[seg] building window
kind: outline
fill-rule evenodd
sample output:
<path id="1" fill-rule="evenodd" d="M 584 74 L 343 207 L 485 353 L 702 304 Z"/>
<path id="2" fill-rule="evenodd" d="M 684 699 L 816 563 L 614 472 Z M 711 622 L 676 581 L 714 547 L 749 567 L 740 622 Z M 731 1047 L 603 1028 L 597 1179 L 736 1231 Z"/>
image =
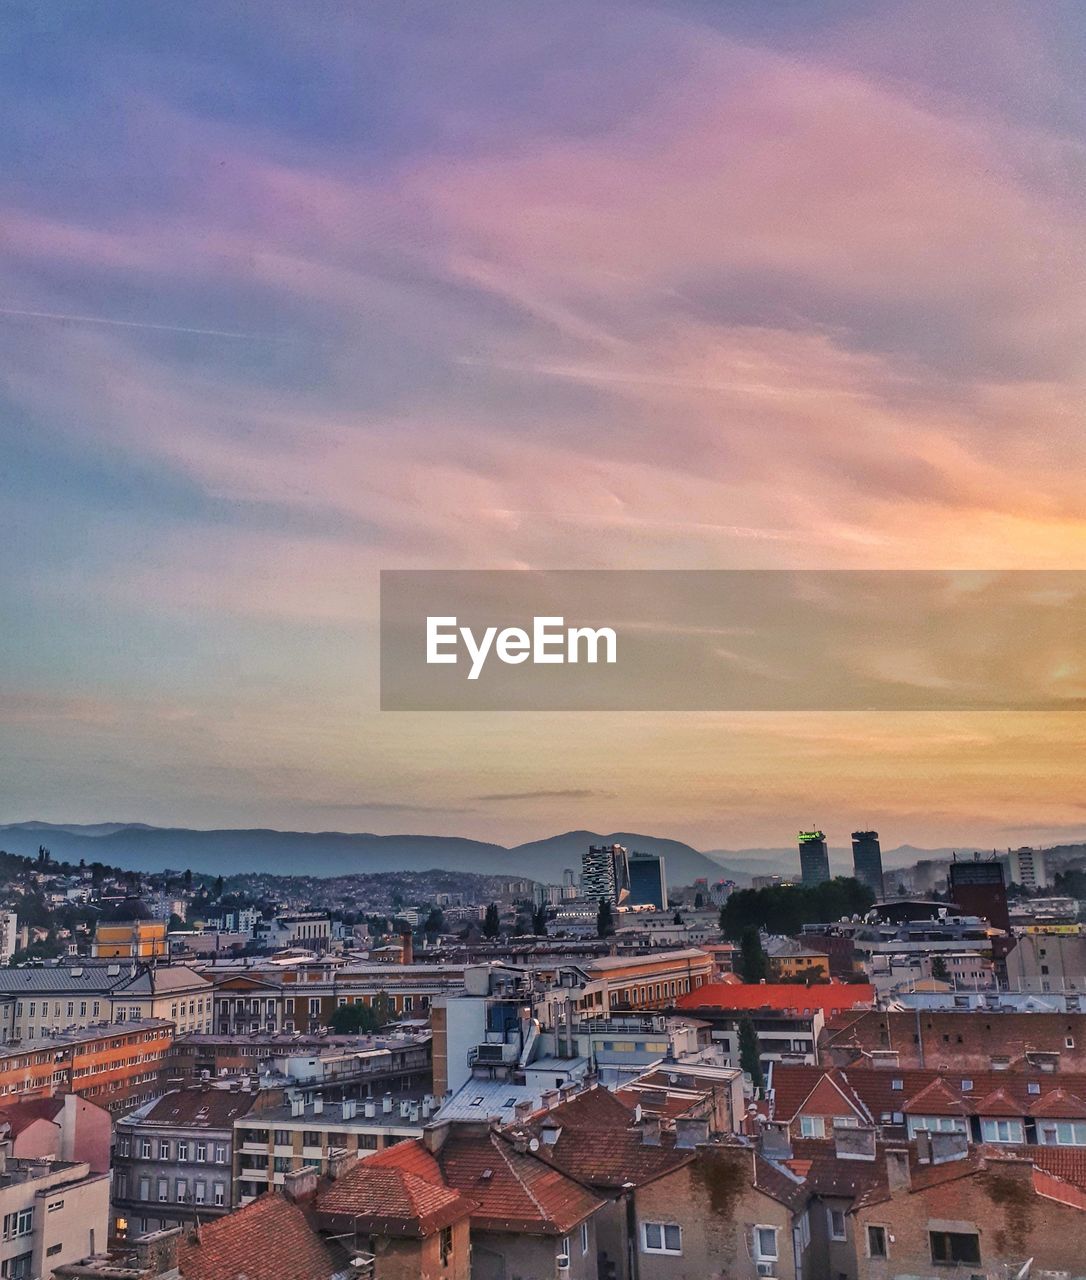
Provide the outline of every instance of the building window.
<path id="1" fill-rule="evenodd" d="M 140 1140 L 140 1157 L 144 1159 L 151 1159 L 151 1140 L 148 1138 L 144 1138 Z"/>
<path id="2" fill-rule="evenodd" d="M 157 1198 L 160 1203 L 168 1202 L 169 1196 L 169 1186 L 167 1178 L 159 1178 L 157 1182 Z"/>
<path id="3" fill-rule="evenodd" d="M 3 1222 L 3 1240 L 9 1240 L 31 1234 L 33 1230 L 33 1207 L 4 1215 Z"/>
<path id="4" fill-rule="evenodd" d="M 990 1119 L 981 1120 L 982 1135 L 985 1141 L 997 1143 L 1023 1143 L 1024 1135 L 1022 1122 L 1018 1120 Z"/>
<path id="5" fill-rule="evenodd" d="M 680 1225 L 675 1224 L 645 1221 L 642 1225 L 642 1251 L 648 1253 L 657 1253 L 678 1255 L 682 1253 Z"/>
<path id="6" fill-rule="evenodd" d="M 446 1227 L 441 1229 L 439 1240 L 440 1259 L 442 1266 L 448 1266 L 453 1250 L 453 1239 L 451 1227 Z"/>
<path id="7" fill-rule="evenodd" d="M 178 1162 L 188 1162 L 189 1156 L 189 1143 L 185 1140 L 179 1140 L 177 1146 L 177 1158 Z"/>
<path id="8" fill-rule="evenodd" d="M 846 1220 L 843 1210 L 828 1207 L 827 1212 L 830 1239 L 842 1241 L 847 1239 Z"/>
<path id="9" fill-rule="evenodd" d="M 176 1184 L 176 1198 L 179 1203 L 186 1203 L 188 1199 L 188 1184 L 186 1179 L 177 1179 Z"/>
<path id="10" fill-rule="evenodd" d="M 582 1256 L 587 1255 L 589 1250 L 589 1231 L 587 1221 L 581 1224 L 580 1231 L 580 1239 Z M 681 1249 L 674 1250 L 681 1252 Z M 674 1229 L 678 1232 L 678 1227 Z"/>
<path id="11" fill-rule="evenodd" d="M 226 1146 L 223 1144 L 215 1144 L 215 1163 L 220 1164 L 226 1164 Z"/>
<path id="12" fill-rule="evenodd" d="M 1041 1124 L 1038 1131 L 1038 1140 L 1041 1145 L 1061 1145 L 1086 1146 L 1086 1121 L 1048 1121 Z"/>
<path id="13" fill-rule="evenodd" d="M 800 1121 L 801 1136 L 805 1138 L 825 1138 L 825 1124 L 824 1117 L 812 1115 L 801 1115 Z"/>
<path id="14" fill-rule="evenodd" d="M 207 1157 L 207 1146 L 206 1142 L 197 1142 L 195 1148 L 195 1157 L 197 1162 L 205 1162 Z"/>
<path id="15" fill-rule="evenodd" d="M 936 1232 L 929 1232 L 932 1263 L 954 1264 L 958 1263 L 979 1264 L 981 1260 L 979 1237 L 976 1233 Z"/>
<path id="16" fill-rule="evenodd" d="M 195 1204 L 200 1205 L 204 1204 L 206 1199 L 206 1183 L 203 1181 L 196 1181 L 194 1185 L 194 1200 Z"/>
<path id="17" fill-rule="evenodd" d="M 160 1140 L 158 1146 L 158 1157 L 160 1160 L 169 1161 L 170 1157 L 170 1144 L 168 1140 Z"/>
<path id="18" fill-rule="evenodd" d="M 138 1200 L 145 1202 L 150 1199 L 150 1179 L 147 1177 L 140 1177 L 138 1185 Z"/>
<path id="19" fill-rule="evenodd" d="M 0 1276 L 7 1280 L 24 1280 L 32 1275 L 31 1267 L 33 1256 L 31 1251 L 12 1258 L 6 1259 L 0 1264 Z"/>
<path id="20" fill-rule="evenodd" d="M 884 1259 L 888 1257 L 887 1240 L 887 1229 L 882 1226 L 868 1225 L 867 1230 L 867 1251 L 869 1257 Z"/>
<path id="21" fill-rule="evenodd" d="M 213 1189 L 213 1202 L 216 1207 L 223 1207 L 225 1203 L 225 1188 L 223 1183 L 215 1183 Z"/>
<path id="22" fill-rule="evenodd" d="M 777 1243 L 778 1231 L 776 1227 L 759 1225 L 754 1227 L 754 1255 L 756 1261 L 776 1261 L 778 1257 L 778 1248 Z"/>

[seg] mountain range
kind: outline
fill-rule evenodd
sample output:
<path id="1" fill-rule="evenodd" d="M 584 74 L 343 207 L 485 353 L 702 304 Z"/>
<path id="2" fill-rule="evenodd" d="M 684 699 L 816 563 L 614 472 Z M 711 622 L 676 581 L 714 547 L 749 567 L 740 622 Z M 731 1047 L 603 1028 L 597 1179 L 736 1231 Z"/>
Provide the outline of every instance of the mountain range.
<path id="1" fill-rule="evenodd" d="M 301 832 L 266 829 L 220 829 L 162 828 L 140 823 L 69 824 L 29 821 L 0 826 L 0 850 L 32 857 L 44 843 L 59 862 L 97 861 L 128 870 L 152 871 L 189 869 L 201 873 L 334 876 L 406 870 L 418 872 L 435 869 L 559 882 L 567 867 L 579 873 L 581 853 L 591 844 L 619 843 L 632 850 L 663 855 L 669 884 L 689 884 L 699 877 L 749 884 L 752 874 L 798 874 L 798 850 L 794 847 L 700 851 L 680 841 L 630 832 L 600 833 L 580 829 L 511 847 L 456 836 L 384 835 L 332 831 Z M 950 858 L 952 849 L 921 849 L 906 845 L 883 851 L 886 868 L 908 866 L 922 858 Z M 850 873 L 850 849 L 830 847 L 831 866 L 838 875 Z"/>

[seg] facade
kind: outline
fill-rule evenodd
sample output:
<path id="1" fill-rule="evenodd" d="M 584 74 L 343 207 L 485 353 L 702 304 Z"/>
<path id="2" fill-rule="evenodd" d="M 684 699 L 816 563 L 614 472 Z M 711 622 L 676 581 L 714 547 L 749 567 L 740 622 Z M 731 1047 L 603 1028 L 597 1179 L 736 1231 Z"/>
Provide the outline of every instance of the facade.
<path id="1" fill-rule="evenodd" d="M 628 864 L 630 891 L 628 902 L 632 905 L 649 905 L 661 911 L 667 911 L 668 903 L 665 864 L 662 856 L 636 852 L 629 855 Z"/>
<path id="2" fill-rule="evenodd" d="M 1015 947 L 1008 955 L 1006 960 L 1008 983 L 1012 991 L 1046 993 L 1086 993 L 1086 934 L 1078 925 L 1062 927 L 1029 929 L 1018 937 Z"/>
<path id="3" fill-rule="evenodd" d="M 145 966 L 131 961 L 83 960 L 68 964 L 0 969 L 0 1037 L 5 1043 L 34 1041 L 106 1023 L 169 1019 L 181 1031 L 210 1030 L 213 1005 L 211 983 L 191 968 L 181 965 L 154 964 Z"/>
<path id="4" fill-rule="evenodd" d="M 165 920 L 140 920 L 128 921 L 99 921 L 96 929 L 92 955 L 99 958 L 149 960 L 168 957 L 167 924 Z"/>
<path id="5" fill-rule="evenodd" d="M 830 877 L 828 850 L 825 835 L 821 830 L 799 832 L 798 838 L 801 869 L 801 883 L 808 887 L 829 881 Z"/>
<path id="6" fill-rule="evenodd" d="M 168 1059 L 173 1040 L 173 1025 L 163 1020 L 100 1026 L 49 1036 L 41 1040 L 3 1046 L 0 1052 L 0 1099 L 43 1097 L 66 1092 L 85 1097 L 117 1116 L 160 1095 L 164 1091 Z"/>
<path id="7" fill-rule="evenodd" d="M 382 1098 L 331 1103 L 319 1097 L 308 1103 L 299 1098 L 267 1108 L 260 1103 L 235 1122 L 233 1204 L 244 1205 L 270 1189 L 285 1187 L 290 1174 L 306 1166 L 325 1176 L 332 1172 L 334 1158 L 343 1155 L 350 1161 L 373 1155 L 405 1140 L 420 1137 L 436 1105 L 432 1097 L 404 1099 L 389 1094 Z"/>
<path id="8" fill-rule="evenodd" d="M 884 882 L 881 849 L 877 831 L 859 831 L 852 833 L 852 844 L 854 875 L 856 880 L 870 888 L 878 900 L 884 896 Z"/>
<path id="9" fill-rule="evenodd" d="M 339 1096 L 340 1092 L 362 1097 L 387 1091 L 413 1090 L 421 1095 L 429 1090 L 432 1078 L 432 1033 L 428 1030 L 381 1035 L 251 1034 L 244 1036 L 191 1034 L 176 1039 L 170 1058 L 170 1076 L 185 1084 L 243 1073 L 281 1072 L 296 1079 L 313 1077 L 313 1085 Z"/>
<path id="10" fill-rule="evenodd" d="M 1021 847 L 1009 853 L 1010 877 L 1013 882 L 1032 892 L 1047 887 L 1049 883 L 1046 862 L 1045 850 L 1028 847 Z"/>
<path id="11" fill-rule="evenodd" d="M 630 887 L 627 849 L 617 844 L 606 846 L 591 846 L 582 856 L 582 869 L 580 890 L 582 898 L 595 903 L 606 902 L 614 906 L 628 899 Z"/>
<path id="12" fill-rule="evenodd" d="M 85 1162 L 59 1161 L 48 1163 L 37 1160 L 0 1157 L 0 1220 L 4 1225 L 0 1246 L 0 1274 L 7 1280 L 26 1280 L 51 1274 L 53 1268 L 75 1261 L 105 1245 L 108 1232 L 110 1181 L 109 1171 L 94 1173 Z"/>
<path id="13" fill-rule="evenodd" d="M 47 1098 L 25 1099 L 0 1106 L 0 1142 L 7 1144 L 10 1154 L 18 1158 L 56 1160 L 87 1164 L 93 1173 L 106 1173 L 110 1167 L 112 1121 L 108 1111 L 72 1092 Z"/>
<path id="14" fill-rule="evenodd" d="M 1003 863 L 993 856 L 982 859 L 977 853 L 972 860 L 952 860 L 948 870 L 948 889 L 951 899 L 963 912 L 983 918 L 994 927 L 1009 933 L 1010 925 Z"/>
<path id="15" fill-rule="evenodd" d="M 258 1095 L 234 1086 L 227 1088 L 201 1086 L 172 1091 L 117 1123 L 113 1205 L 113 1230 L 119 1238 L 137 1237 L 192 1221 L 195 1212 L 204 1220 L 225 1215 L 234 1207 L 233 1179 L 235 1122 L 250 1111 Z"/>
<path id="16" fill-rule="evenodd" d="M 0 911 L 0 964 L 5 965 L 9 964 L 18 948 L 19 934 L 17 916 L 14 910 Z"/>

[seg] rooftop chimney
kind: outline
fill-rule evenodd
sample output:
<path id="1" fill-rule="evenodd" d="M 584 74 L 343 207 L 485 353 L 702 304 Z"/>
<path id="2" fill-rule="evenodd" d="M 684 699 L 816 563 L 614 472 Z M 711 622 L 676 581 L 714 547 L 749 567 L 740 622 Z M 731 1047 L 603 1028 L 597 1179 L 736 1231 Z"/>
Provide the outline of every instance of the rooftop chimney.
<path id="1" fill-rule="evenodd" d="M 874 1161 L 876 1157 L 876 1136 L 874 1127 L 855 1127 L 835 1125 L 833 1131 L 836 1155 L 840 1159 Z"/>
<path id="2" fill-rule="evenodd" d="M 393 1098 L 390 1093 L 386 1093 L 382 1100 L 382 1112 L 385 1114 L 391 1114 L 393 1110 Z"/>
<path id="3" fill-rule="evenodd" d="M 911 1184 L 911 1178 L 909 1162 L 909 1152 L 907 1148 L 888 1148 L 885 1153 L 886 1157 L 887 1175 L 888 1186 L 891 1193 L 897 1190 L 908 1189 Z"/>
<path id="4" fill-rule="evenodd" d="M 940 1164 L 963 1159 L 968 1156 L 969 1137 L 967 1133 L 961 1132 L 931 1132 L 930 1137 L 931 1164 Z"/>
<path id="5" fill-rule="evenodd" d="M 676 1147 L 690 1149 L 709 1141 L 709 1123 L 708 1118 L 680 1117 L 675 1120 Z"/>
<path id="6" fill-rule="evenodd" d="M 514 1115 L 516 1122 L 521 1123 L 527 1120 L 532 1113 L 533 1108 L 531 1100 L 525 1099 L 517 1101 L 514 1107 Z"/>
<path id="7" fill-rule="evenodd" d="M 767 1121 L 762 1127 L 759 1137 L 759 1146 L 762 1154 L 769 1159 L 780 1160 L 787 1160 L 792 1158 L 792 1148 L 790 1132 L 788 1123 L 783 1121 Z"/>
<path id="8" fill-rule="evenodd" d="M 342 1177 L 354 1163 L 358 1157 L 345 1149 L 337 1148 L 329 1152 L 328 1167 L 328 1177 L 333 1181 Z M 315 1175 L 317 1170 L 313 1170 Z"/>
<path id="9" fill-rule="evenodd" d="M 543 1091 L 540 1096 L 541 1104 L 544 1109 L 553 1109 L 558 1103 L 560 1095 L 558 1089 L 549 1089 Z"/>
<path id="10" fill-rule="evenodd" d="M 649 1146 L 659 1146 L 661 1142 L 661 1120 L 659 1115 L 643 1115 L 640 1123 L 642 1144 Z"/>
<path id="11" fill-rule="evenodd" d="M 318 1183 L 319 1173 L 317 1168 L 309 1166 L 304 1166 L 284 1174 L 283 1185 L 283 1194 L 289 1200 L 295 1203 L 299 1203 L 312 1199 L 315 1195 Z"/>
<path id="12" fill-rule="evenodd" d="M 414 960 L 413 949 L 413 936 L 410 930 L 405 930 L 400 934 L 401 948 L 401 964 L 406 965 L 412 965 Z"/>

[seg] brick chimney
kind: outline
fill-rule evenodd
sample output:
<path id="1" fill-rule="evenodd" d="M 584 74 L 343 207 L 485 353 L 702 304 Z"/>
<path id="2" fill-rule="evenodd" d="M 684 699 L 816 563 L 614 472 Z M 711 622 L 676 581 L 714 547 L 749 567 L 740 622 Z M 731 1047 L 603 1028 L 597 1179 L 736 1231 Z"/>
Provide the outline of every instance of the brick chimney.
<path id="1" fill-rule="evenodd" d="M 285 1198 L 295 1203 L 303 1203 L 312 1199 L 316 1194 L 319 1176 L 319 1172 L 315 1167 L 305 1166 L 284 1174 L 283 1191 Z"/>
<path id="2" fill-rule="evenodd" d="M 405 929 L 400 933 L 401 951 L 401 958 L 400 963 L 403 965 L 412 965 L 414 960 L 413 949 L 413 935 L 409 929 Z"/>

